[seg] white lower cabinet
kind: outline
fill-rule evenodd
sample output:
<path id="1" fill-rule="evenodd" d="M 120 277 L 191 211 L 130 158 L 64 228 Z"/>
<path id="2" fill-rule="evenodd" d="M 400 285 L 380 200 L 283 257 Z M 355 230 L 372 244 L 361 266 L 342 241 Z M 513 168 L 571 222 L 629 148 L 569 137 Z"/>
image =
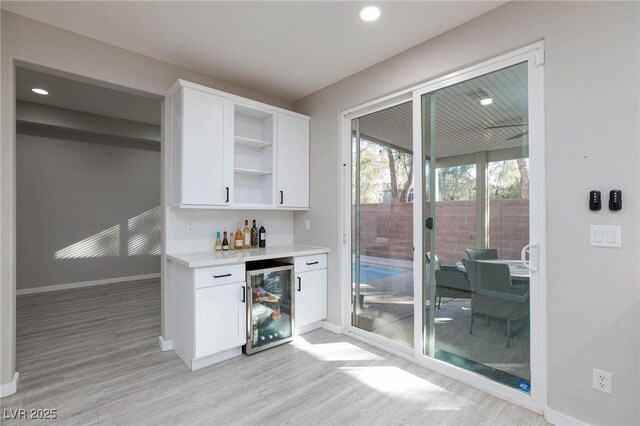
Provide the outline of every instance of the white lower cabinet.
<path id="1" fill-rule="evenodd" d="M 211 286 L 211 287 L 195 289 L 195 358 L 201 358 L 244 345 L 246 340 L 246 301 L 245 282 Z"/>
<path id="2" fill-rule="evenodd" d="M 195 370 L 241 355 L 243 346 L 246 342 L 246 319 L 245 264 L 231 265 L 208 268 L 191 268 L 172 263 L 170 270 L 171 275 L 173 330 L 173 342 L 174 350 L 191 370 Z"/>
<path id="3" fill-rule="evenodd" d="M 325 319 L 327 314 L 327 269 L 321 269 L 313 271 L 296 274 L 295 325 L 298 330 L 308 325 Z"/>
<path id="4" fill-rule="evenodd" d="M 304 328 L 327 318 L 327 283 L 326 254 L 314 256 L 307 256 L 295 259 L 296 276 L 295 289 L 295 327 L 298 333 L 303 333 L 309 330 Z"/>

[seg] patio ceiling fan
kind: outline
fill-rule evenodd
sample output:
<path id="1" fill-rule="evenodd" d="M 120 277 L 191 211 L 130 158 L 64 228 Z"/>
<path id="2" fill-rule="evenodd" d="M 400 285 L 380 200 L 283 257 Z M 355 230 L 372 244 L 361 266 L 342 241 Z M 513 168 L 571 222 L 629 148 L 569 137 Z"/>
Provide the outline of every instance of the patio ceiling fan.
<path id="1" fill-rule="evenodd" d="M 521 127 L 525 127 L 529 125 L 527 124 L 508 124 L 510 125 L 506 125 L 486 126 L 485 125 L 484 130 L 498 129 L 502 128 Z M 527 130 L 506 139 L 504 140 L 508 141 L 520 138 L 528 134 L 530 132 Z"/>

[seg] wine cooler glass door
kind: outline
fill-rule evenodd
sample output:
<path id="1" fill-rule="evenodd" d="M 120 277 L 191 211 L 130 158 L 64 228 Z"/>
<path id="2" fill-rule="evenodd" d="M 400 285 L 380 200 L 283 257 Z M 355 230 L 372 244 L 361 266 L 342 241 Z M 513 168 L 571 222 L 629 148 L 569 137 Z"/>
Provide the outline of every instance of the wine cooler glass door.
<path id="1" fill-rule="evenodd" d="M 248 321 L 248 336 L 245 352 L 250 354 L 290 341 L 293 336 L 293 303 L 292 294 L 293 266 L 280 267 L 247 272 L 247 280 L 250 286 Z"/>

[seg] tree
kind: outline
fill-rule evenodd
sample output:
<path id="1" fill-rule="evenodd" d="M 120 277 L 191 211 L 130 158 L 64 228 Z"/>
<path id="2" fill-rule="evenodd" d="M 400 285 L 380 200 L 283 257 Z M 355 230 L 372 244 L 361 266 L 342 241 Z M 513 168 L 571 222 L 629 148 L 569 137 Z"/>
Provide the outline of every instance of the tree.
<path id="1" fill-rule="evenodd" d="M 389 193 L 390 202 L 407 202 L 409 193 L 413 185 L 413 159 L 411 154 L 374 142 L 364 139 L 360 139 L 360 165 L 359 169 L 360 185 L 360 204 L 366 204 L 383 202 L 385 193 Z M 356 169 L 355 162 L 352 168 L 353 186 L 353 199 L 355 200 Z M 356 162 L 356 144 L 353 143 L 353 161 Z"/>
<path id="2" fill-rule="evenodd" d="M 437 179 L 438 191 L 440 200 L 445 201 L 470 200 L 475 199 L 476 183 L 475 164 L 456 166 L 437 169 Z"/>
<path id="3" fill-rule="evenodd" d="M 386 147 L 387 152 L 390 175 L 389 191 L 390 191 L 392 202 L 408 202 L 408 196 L 413 184 L 413 156 L 408 153 Z M 398 183 L 400 179 L 401 184 Z"/>

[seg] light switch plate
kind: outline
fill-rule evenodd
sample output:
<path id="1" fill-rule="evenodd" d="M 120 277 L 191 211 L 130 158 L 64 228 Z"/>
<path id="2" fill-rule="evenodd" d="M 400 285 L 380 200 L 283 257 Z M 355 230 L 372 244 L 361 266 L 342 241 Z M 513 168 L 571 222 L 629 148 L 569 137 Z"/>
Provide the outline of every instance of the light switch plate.
<path id="1" fill-rule="evenodd" d="M 621 248 L 621 226 L 590 225 L 590 245 L 596 247 Z"/>

